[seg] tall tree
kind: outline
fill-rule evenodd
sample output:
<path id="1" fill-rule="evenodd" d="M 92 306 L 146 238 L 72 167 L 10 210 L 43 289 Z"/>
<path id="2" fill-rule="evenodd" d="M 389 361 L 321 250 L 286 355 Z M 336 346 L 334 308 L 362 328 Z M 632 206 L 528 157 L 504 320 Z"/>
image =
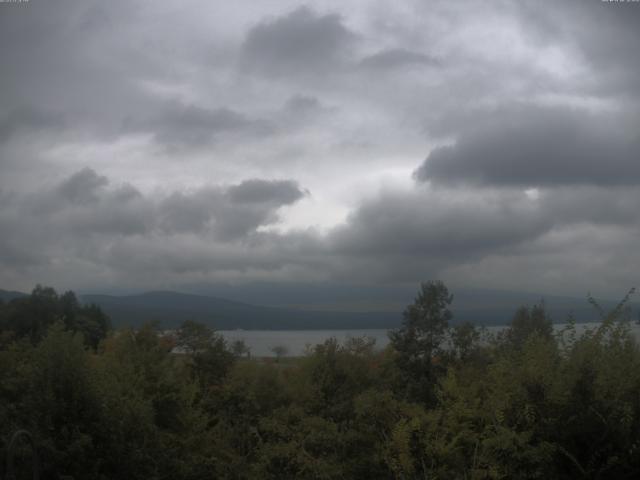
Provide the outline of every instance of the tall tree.
<path id="1" fill-rule="evenodd" d="M 522 306 L 517 310 L 512 319 L 509 328 L 505 330 L 505 338 L 507 345 L 517 349 L 521 349 L 529 337 L 535 334 L 547 340 L 552 338 L 553 334 L 553 328 L 552 321 L 545 308 L 544 301 L 539 304 L 532 307 Z"/>
<path id="2" fill-rule="evenodd" d="M 452 314 L 449 307 L 454 299 L 442 281 L 423 282 L 413 304 L 407 306 L 403 314 L 403 323 L 400 329 L 392 331 L 389 335 L 392 347 L 395 352 L 395 360 L 400 372 L 400 383 L 398 387 L 406 392 L 409 398 L 430 404 L 435 400 L 434 387 L 438 372 L 443 368 L 438 364 L 441 348 Z"/>
<path id="3" fill-rule="evenodd" d="M 188 320 L 183 322 L 177 333 L 177 346 L 181 347 L 190 360 L 189 364 L 194 378 L 203 390 L 207 390 L 210 386 L 221 382 L 235 361 L 235 356 L 228 348 L 224 338 L 206 325 L 192 320 Z"/>

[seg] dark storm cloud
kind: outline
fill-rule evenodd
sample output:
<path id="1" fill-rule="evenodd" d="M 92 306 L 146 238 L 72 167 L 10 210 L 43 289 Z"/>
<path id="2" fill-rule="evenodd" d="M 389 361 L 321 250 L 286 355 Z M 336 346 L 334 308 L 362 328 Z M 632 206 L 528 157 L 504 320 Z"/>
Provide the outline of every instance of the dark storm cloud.
<path id="1" fill-rule="evenodd" d="M 275 223 L 277 223 L 278 219 L 275 209 L 265 205 L 255 205 L 232 208 L 226 205 L 222 205 L 217 209 L 213 231 L 216 238 L 221 241 L 225 242 L 238 241 L 243 239 L 255 232 L 258 227 Z"/>
<path id="2" fill-rule="evenodd" d="M 98 191 L 109 183 L 108 179 L 104 176 L 99 175 L 94 171 L 88 168 L 83 169 L 62 182 L 55 191 L 64 199 L 72 203 L 83 204 L 90 202 L 94 202 L 98 200 Z"/>
<path id="3" fill-rule="evenodd" d="M 33 266 L 49 264 L 50 260 L 46 253 L 42 251 L 33 251 L 26 245 L 23 240 L 14 238 L 9 238 L 9 236 L 3 236 L 0 240 L 0 266 L 11 268 L 21 271 Z"/>
<path id="4" fill-rule="evenodd" d="M 24 131 L 57 127 L 57 143 L 78 139 L 112 143 L 125 136 L 142 132 L 151 133 L 161 145 L 173 147 L 203 146 L 229 133 L 262 134 L 268 127 L 267 123 L 226 106 L 210 107 L 181 102 L 178 96 L 161 93 L 153 89 L 183 82 L 184 71 L 197 72 L 207 69 L 203 59 L 197 62 L 198 51 L 189 35 L 181 35 L 189 28 L 183 24 L 186 8 L 177 9 L 171 28 L 145 23 L 159 21 L 163 7 L 117 1 L 109 2 L 64 0 L 54 3 L 41 0 L 31 0 L 28 6 L 4 9 L 0 18 L 0 55 L 4 71 L 0 78 L 0 98 L 8 113 L 0 116 L 0 143 L 6 137 Z"/>
<path id="5" fill-rule="evenodd" d="M 46 111 L 23 106 L 23 107 L 10 110 L 4 114 L 0 114 L 0 143 L 7 141 L 14 135 L 22 133 L 31 133 L 51 129 L 57 130 L 64 125 L 64 119 L 61 115 Z"/>
<path id="6" fill-rule="evenodd" d="M 326 104 L 316 96 L 301 94 L 296 94 L 287 99 L 275 116 L 278 123 L 278 131 L 289 136 L 293 136 L 302 132 L 315 133 L 320 128 L 338 117 L 340 113 L 340 109 L 335 106 Z"/>
<path id="7" fill-rule="evenodd" d="M 128 119 L 124 129 L 152 133 L 157 142 L 168 147 L 185 148 L 207 146 L 224 135 L 259 136 L 272 132 L 273 128 L 271 124 L 265 120 L 253 119 L 236 111 L 226 108 L 209 109 L 197 106 L 170 102 L 162 107 L 156 116 L 146 120 Z"/>
<path id="8" fill-rule="evenodd" d="M 640 82 L 640 57 L 637 46 L 640 42 L 640 11 L 636 2 L 620 2 L 621 5 L 606 5 L 607 2 L 593 2 L 589 7 L 593 9 L 591 17 L 592 22 L 587 28 L 583 28 L 580 40 L 586 56 L 594 65 L 598 71 L 604 75 L 604 89 L 625 88 L 629 94 L 637 94 L 637 87 Z M 596 39 L 592 32 L 596 29 L 601 32 Z M 606 33 L 601 30 L 605 24 Z"/>
<path id="9" fill-rule="evenodd" d="M 387 192 L 366 201 L 350 215 L 345 224 L 324 235 L 314 231 L 264 232 L 259 229 L 276 221 L 279 207 L 298 202 L 306 193 L 293 181 L 249 180 L 233 186 L 208 186 L 188 191 L 175 191 L 166 195 L 144 195 L 131 185 L 114 185 L 104 177 L 90 170 L 83 170 L 47 189 L 27 195 L 4 193 L 0 220 L 7 229 L 1 244 L 12 259 L 1 259 L 5 268 L 14 271 L 48 265 L 52 258 L 63 258 L 126 276 L 131 281 L 148 281 L 149 276 L 196 281 L 206 274 L 219 279 L 291 278 L 354 281 L 409 281 L 438 274 L 446 269 L 500 256 L 517 255 L 556 231 L 570 231 L 575 226 L 613 227 L 621 231 L 640 228 L 640 193 L 633 187 L 612 189 L 593 186 L 564 191 L 556 188 L 542 189 L 536 199 L 516 190 L 463 189 L 459 190 L 416 187 L 409 191 Z M 51 205 L 47 211 L 42 204 Z"/>
<path id="10" fill-rule="evenodd" d="M 255 235 L 250 245 L 237 243 L 213 243 L 194 236 L 178 235 L 167 237 L 130 237 L 119 239 L 106 250 L 106 263 L 130 277 L 154 275 L 170 276 L 174 279 L 181 277 L 192 281 L 203 275 L 223 281 L 253 277 L 273 280 L 295 274 L 310 278 L 317 272 L 326 273 L 327 258 L 317 258 L 320 248 L 317 236 L 310 234 L 293 234 L 285 236 L 275 234 L 261 233 Z"/>
<path id="11" fill-rule="evenodd" d="M 257 179 L 247 180 L 236 186 L 229 187 L 228 195 L 233 203 L 241 204 L 264 203 L 268 204 L 285 205 L 293 203 L 303 197 L 304 193 L 295 182 L 288 180 L 275 180 L 269 181 Z"/>
<path id="12" fill-rule="evenodd" d="M 472 265 L 488 258 L 507 259 L 514 256 L 526 259 L 526 252 L 540 248 L 555 252 L 558 247 L 554 237 L 571 237 L 572 233 L 590 229 L 594 231 L 610 232 L 606 242 L 622 241 L 629 233 L 640 231 L 640 191 L 633 187 L 620 187 L 614 190 L 604 187 L 589 186 L 565 190 L 554 188 L 541 190 L 535 198 L 513 188 L 496 191 L 487 188 L 442 189 L 415 189 L 409 192 L 388 192 L 369 200 L 352 212 L 346 223 L 332 231 L 327 239 L 330 253 L 342 261 L 334 263 L 332 274 L 390 281 L 414 281 L 422 276 L 436 276 L 444 271 L 464 265 Z M 584 251 L 602 242 L 602 237 L 583 236 L 578 239 Z M 585 269 L 601 260 L 583 260 Z"/>
<path id="13" fill-rule="evenodd" d="M 193 192 L 175 192 L 160 203 L 158 211 L 162 230 L 169 233 L 180 232 L 189 232 L 202 233 L 209 230 L 220 240 L 228 241 L 241 239 L 261 226 L 278 221 L 277 211 L 280 207 L 294 203 L 305 194 L 294 181 L 286 180 L 266 180 L 252 179 L 226 188 L 218 187 L 205 187 Z"/>
<path id="14" fill-rule="evenodd" d="M 129 254 L 129 267 L 135 265 L 141 278 L 163 265 L 173 272 L 191 273 L 218 268 L 255 269 L 277 269 L 289 263 L 283 250 L 295 250 L 300 244 L 293 235 L 289 240 L 279 242 L 268 234 L 259 232 L 258 228 L 278 222 L 278 209 L 296 202 L 306 194 L 295 182 L 286 180 L 264 180 L 254 179 L 231 186 L 212 185 L 189 191 L 175 191 L 168 194 L 143 194 L 130 184 L 115 185 L 107 178 L 87 168 L 55 184 L 31 193 L 3 193 L 0 209 L 0 222 L 3 226 L 0 261 L 3 267 L 15 272 L 25 269 L 44 268 L 54 259 L 64 259 L 64 264 L 102 265 L 101 269 L 125 269 L 122 260 Z M 145 267 L 146 258 L 151 265 Z"/>
<path id="15" fill-rule="evenodd" d="M 274 75 L 296 75 L 308 73 L 327 73 L 342 66 L 348 54 L 355 37 L 343 24 L 340 16 L 336 14 L 319 14 L 307 7 L 300 7 L 287 15 L 270 20 L 266 20 L 253 27 L 248 33 L 242 48 L 242 57 L 243 67 L 249 70 L 255 70 Z"/>
<path id="16" fill-rule="evenodd" d="M 113 186 L 107 178 L 86 167 L 54 186 L 36 193 L 4 195 L 3 207 L 0 211 L 10 236 L 19 235 L 27 230 L 36 232 L 49 231 L 53 236 L 39 236 L 31 239 L 35 241 L 69 235 L 130 235 L 160 233 L 167 235 L 175 233 L 211 233 L 217 238 L 225 240 L 237 239 L 254 231 L 259 227 L 277 221 L 277 211 L 280 207 L 294 203 L 305 194 L 293 181 L 281 181 L 251 180 L 229 187 L 209 186 L 190 192 L 174 192 L 165 197 L 143 195 L 134 187 L 128 184 Z"/>
<path id="17" fill-rule="evenodd" d="M 233 186 L 207 186 L 191 191 L 175 191 L 164 197 L 143 195 L 131 185 L 111 186 L 109 180 L 86 167 L 48 191 L 30 195 L 22 204 L 15 196 L 11 197 L 14 207 L 29 207 L 31 215 L 41 216 L 43 221 L 57 221 L 60 229 L 69 228 L 90 233 L 116 233 L 125 235 L 158 232 L 165 234 L 182 233 L 212 234 L 223 241 L 236 240 L 253 232 L 259 227 L 278 221 L 277 210 L 281 207 L 293 204 L 307 194 L 295 181 L 250 179 Z"/>
<path id="18" fill-rule="evenodd" d="M 565 44 L 574 48 L 591 68 L 590 77 L 584 80 L 591 81 L 591 90 L 614 96 L 634 96 L 637 92 L 637 86 L 640 81 L 640 57 L 637 53 L 637 46 L 640 41 L 640 10 L 637 3 L 631 1 L 567 0 L 562 2 L 556 2 L 552 8 L 540 8 L 539 3 L 534 1 L 520 2 L 513 5 L 517 13 L 523 31 L 530 33 L 535 41 L 542 45 Z"/>
<path id="19" fill-rule="evenodd" d="M 633 241 L 640 227 L 638 108 L 640 7 L 635 3 L 568 0 L 542 6 L 537 2 L 411 2 L 401 5 L 335 1 L 292 10 L 291 4 L 182 1 L 129 3 L 30 0 L 27 4 L 0 6 L 0 158 L 2 195 L 0 199 L 0 255 L 2 288 L 64 279 L 69 287 L 114 280 L 119 285 L 144 288 L 161 283 L 177 286 L 212 281 L 417 281 L 457 269 L 504 286 L 523 276 L 516 266 L 552 278 L 550 289 L 568 284 L 556 271 L 607 270 L 606 279 L 638 268 Z M 410 172 L 430 148 L 431 153 L 410 182 Z M 606 266 L 593 253 L 602 251 L 615 267 Z M 396 185 L 397 190 L 378 192 L 382 185 Z"/>
<path id="20" fill-rule="evenodd" d="M 437 183 L 469 183 L 487 185 L 518 185 L 526 187 L 561 185 L 634 185 L 640 183 L 640 139 L 633 132 L 631 120 L 606 114 L 594 115 L 577 110 L 530 108 L 487 114 L 483 122 L 463 133 L 454 145 L 436 148 L 416 171 L 414 175 L 419 182 L 429 181 Z"/>
<path id="21" fill-rule="evenodd" d="M 162 230 L 169 233 L 176 232 L 202 232 L 209 224 L 212 219 L 215 205 L 220 199 L 220 192 L 214 188 L 203 188 L 196 192 L 189 193 L 175 192 L 162 201 L 159 207 L 160 222 L 160 226 Z"/>
<path id="22" fill-rule="evenodd" d="M 295 95 L 287 100 L 285 106 L 285 110 L 290 113 L 300 115 L 304 115 L 318 111 L 323 108 L 320 102 L 316 97 L 303 95 Z"/>
<path id="23" fill-rule="evenodd" d="M 220 238 L 227 241 L 244 237 L 262 225 L 266 225 L 278 222 L 277 208 L 295 203 L 305 195 L 296 182 L 285 180 L 278 180 L 268 181 L 255 179 L 242 182 L 238 185 L 229 187 L 225 193 L 225 197 L 230 203 L 224 202 L 218 212 L 215 229 Z"/>
<path id="24" fill-rule="evenodd" d="M 345 226 L 336 230 L 333 235 L 337 249 L 355 255 L 405 256 L 414 258 L 429 257 L 440 260 L 472 256 L 515 244 L 534 238 L 551 225 L 551 220 L 547 218 L 521 194 L 514 193 L 499 196 L 480 192 L 469 198 L 456 199 L 450 195 L 416 190 L 410 193 L 386 194 L 367 202 L 354 212 Z"/>
<path id="25" fill-rule="evenodd" d="M 536 201 L 544 215 L 557 226 L 568 225 L 580 223 L 594 225 L 628 227 L 640 227 L 640 192 L 636 185 L 611 187 L 603 184 L 603 186 L 573 186 L 569 188 L 550 188 L 541 191 Z"/>
<path id="26" fill-rule="evenodd" d="M 65 179 L 51 189 L 29 194 L 21 198 L 15 198 L 12 206 L 16 212 L 23 212 L 29 215 L 29 219 L 23 219 L 25 226 L 32 222 L 37 222 L 55 238 L 72 234 L 81 237 L 89 235 L 129 235 L 145 233 L 151 227 L 150 218 L 152 207 L 137 189 L 128 184 L 112 185 L 108 178 L 98 174 L 88 167 Z"/>
<path id="27" fill-rule="evenodd" d="M 223 200 L 216 206 L 215 223 L 213 228 L 217 237 L 224 241 L 228 241 L 240 239 L 255 231 L 260 226 L 275 223 L 279 220 L 277 211 L 280 207 L 292 204 L 302 198 L 305 194 L 295 182 L 287 180 L 278 180 L 268 181 L 256 179 L 252 179 L 230 187 L 226 190 Z"/>
<path id="28" fill-rule="evenodd" d="M 375 69 L 390 70 L 414 65 L 423 66 L 436 66 L 440 64 L 438 60 L 428 55 L 422 53 L 400 48 L 396 48 L 382 51 L 364 58 L 360 61 L 363 67 Z"/>
<path id="29" fill-rule="evenodd" d="M 101 130 L 114 128 L 103 123 L 122 107 L 143 104 L 139 89 L 135 88 L 133 79 L 140 77 L 143 66 L 152 67 L 149 62 L 135 61 L 137 49 L 135 42 L 130 42 L 130 48 L 124 57 L 115 53 L 130 34 L 130 20 L 137 17 L 137 7 L 116 0 L 98 7 L 98 2 L 89 1 L 80 3 L 70 0 L 62 0 L 54 3 L 40 0 L 32 0 L 28 5 L 4 6 L 0 19 L 0 58 L 2 58 L 3 72 L 0 76 L 0 90 L 3 106 L 17 113 L 11 119 L 11 125 L 39 124 L 60 125 L 62 118 L 66 127 Z M 95 15 L 89 28 L 88 19 L 97 8 L 103 12 L 102 19 Z"/>

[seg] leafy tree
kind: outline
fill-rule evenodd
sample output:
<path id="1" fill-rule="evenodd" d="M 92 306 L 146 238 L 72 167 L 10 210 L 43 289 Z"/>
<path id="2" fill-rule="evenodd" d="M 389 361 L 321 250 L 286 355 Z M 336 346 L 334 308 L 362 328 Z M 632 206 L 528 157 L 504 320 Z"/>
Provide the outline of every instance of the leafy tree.
<path id="1" fill-rule="evenodd" d="M 469 358 L 477 347 L 482 333 L 477 329 L 475 325 L 469 322 L 466 322 L 461 324 L 457 325 L 452 328 L 450 333 L 451 339 L 451 346 L 456 357 L 460 360 L 464 361 Z"/>
<path id="2" fill-rule="evenodd" d="M 235 360 L 234 354 L 228 348 L 224 338 L 202 323 L 189 320 L 183 323 L 177 332 L 176 344 L 179 348 L 183 349 L 188 358 L 188 363 L 192 376 L 198 383 L 203 391 L 207 390 L 213 385 L 219 384 L 228 372 Z"/>
<path id="3" fill-rule="evenodd" d="M 48 328 L 56 322 L 60 317 L 60 307 L 58 295 L 53 288 L 37 285 L 29 296 L 11 300 L 5 308 L 4 322 L 3 329 L 9 332 L 9 336 L 15 338 L 27 338 L 34 344 L 40 341 L 45 335 Z"/>
<path id="4" fill-rule="evenodd" d="M 441 281 L 430 281 L 422 284 L 414 303 L 408 306 L 403 313 L 403 322 L 401 328 L 390 333 L 391 346 L 395 352 L 395 360 L 401 375 L 399 388 L 405 391 L 408 398 L 431 404 L 435 401 L 435 385 L 438 374 L 442 372 L 442 367 L 438 364 L 439 356 L 442 352 L 441 345 L 444 339 L 452 314 L 449 307 L 453 299 L 446 286 Z"/>
<path id="5" fill-rule="evenodd" d="M 343 346 L 334 338 L 330 338 L 323 343 L 315 346 L 312 352 L 301 362 L 302 390 L 298 394 L 300 399 L 304 401 L 310 411 L 336 420 L 347 420 L 353 416 L 353 403 L 355 396 L 373 386 L 374 381 L 372 377 L 376 373 L 372 366 L 374 341 L 362 338 L 349 339 Z"/>
<path id="6" fill-rule="evenodd" d="M 97 305 L 84 306 L 79 303 L 74 293 L 70 291 L 59 296 L 53 288 L 37 285 L 29 296 L 12 300 L 1 308 L 0 321 L 0 329 L 2 333 L 0 344 L 3 338 L 7 340 L 12 339 L 28 338 L 34 344 L 39 342 L 46 334 L 48 328 L 59 320 L 68 331 L 81 333 L 85 343 L 95 349 L 98 345 L 107 335 L 111 327 L 109 319 Z"/>
<path id="7" fill-rule="evenodd" d="M 251 354 L 251 350 L 244 340 L 238 339 L 232 343 L 231 348 L 232 351 L 236 357 L 241 357 L 245 356 L 250 359 Z"/>
<path id="8" fill-rule="evenodd" d="M 334 422 L 317 416 L 309 415 L 297 406 L 278 410 L 271 416 L 262 420 L 259 426 L 263 442 L 258 449 L 256 462 L 252 469 L 252 478 L 277 479 L 317 478 L 328 479 L 345 478 L 340 460 L 341 441 L 343 437 Z"/>
<path id="9" fill-rule="evenodd" d="M 100 341 L 106 337 L 111 327 L 109 319 L 96 304 L 81 306 L 75 295 L 72 291 L 68 291 L 59 297 L 61 317 L 65 325 L 68 330 L 81 333 L 84 339 L 85 343 L 95 349 L 98 345 Z"/>
<path id="10" fill-rule="evenodd" d="M 206 389 L 212 386 L 221 384 L 235 362 L 235 356 L 227 347 L 225 340 L 222 336 L 216 335 L 213 342 L 205 349 L 193 355 L 193 372 L 202 389 Z"/>
<path id="11" fill-rule="evenodd" d="M 205 350 L 210 347 L 215 340 L 215 332 L 205 324 L 191 320 L 186 320 L 181 325 L 177 331 L 176 340 L 176 346 L 184 350 L 185 353 L 192 355 Z"/>
<path id="12" fill-rule="evenodd" d="M 276 355 L 276 361 L 279 362 L 281 358 L 287 355 L 288 353 L 288 349 L 286 346 L 282 345 L 276 345 L 271 347 L 270 351 Z"/>
<path id="13" fill-rule="evenodd" d="M 504 332 L 504 339 L 508 346 L 517 349 L 521 349 L 529 337 L 534 334 L 548 340 L 552 338 L 553 334 L 553 325 L 551 319 L 546 311 L 544 303 L 542 302 L 530 308 L 526 306 L 522 306 L 517 310 L 512 319 L 509 326 Z"/>
<path id="14" fill-rule="evenodd" d="M 478 330 L 467 324 L 449 330 L 449 345 L 445 348 L 451 296 L 441 283 L 423 284 L 415 303 L 406 308 L 404 326 L 392 335 L 397 340 L 382 352 L 375 351 L 373 342 L 362 337 L 340 344 L 334 338 L 314 347 L 304 357 L 291 359 L 286 368 L 258 360 L 239 362 L 221 337 L 205 325 L 189 322 L 172 338 L 148 323 L 138 330 L 122 329 L 100 340 L 100 348 L 94 349 L 82 320 L 84 308 L 70 292 L 60 296 L 42 286 L 28 300 L 0 305 L 0 325 L 4 332 L 0 346 L 0 458 L 5 458 L 8 438 L 19 427 L 33 433 L 43 465 L 43 478 L 159 479 L 352 478 L 382 479 L 439 478 L 502 479 L 637 478 L 640 474 L 640 346 L 630 330 L 626 305 L 629 295 L 610 313 L 602 311 L 602 323 L 583 332 L 570 323 L 560 335 L 552 335 L 547 314 L 539 307 L 519 309 L 500 341 L 479 345 Z"/>

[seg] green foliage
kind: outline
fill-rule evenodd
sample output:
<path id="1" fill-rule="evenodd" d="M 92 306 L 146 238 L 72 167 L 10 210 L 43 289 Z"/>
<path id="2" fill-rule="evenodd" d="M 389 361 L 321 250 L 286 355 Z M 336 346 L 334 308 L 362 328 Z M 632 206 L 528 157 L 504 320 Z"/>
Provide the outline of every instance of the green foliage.
<path id="1" fill-rule="evenodd" d="M 184 351 L 187 358 L 187 362 L 192 378 L 197 381 L 200 387 L 205 393 L 213 385 L 220 384 L 235 361 L 235 354 L 229 350 L 223 337 L 204 324 L 193 321 L 185 321 L 177 331 L 176 346 Z"/>
<path id="2" fill-rule="evenodd" d="M 452 327 L 450 332 L 451 346 L 451 350 L 454 356 L 463 362 L 469 360 L 471 356 L 477 353 L 479 348 L 479 343 L 481 339 L 481 332 L 474 324 L 467 322 Z"/>
<path id="3" fill-rule="evenodd" d="M 73 292 L 67 292 L 59 296 L 53 288 L 37 285 L 28 297 L 12 299 L 8 304 L 0 304 L 0 345 L 18 339 L 27 338 L 34 344 L 40 341 L 45 335 L 49 327 L 58 321 L 62 322 L 67 330 L 80 333 L 85 343 L 95 349 L 101 340 L 106 337 L 110 329 L 110 323 L 108 318 L 96 305 L 81 305 Z"/>
<path id="4" fill-rule="evenodd" d="M 288 349 L 286 346 L 282 345 L 276 345 L 270 348 L 271 352 L 275 354 L 276 356 L 277 361 L 278 361 L 288 353 Z"/>
<path id="5" fill-rule="evenodd" d="M 236 357 L 241 357 L 245 356 L 249 359 L 251 355 L 251 351 L 250 347 L 246 344 L 244 340 L 238 339 L 233 342 L 231 346 L 231 350 Z"/>
<path id="6" fill-rule="evenodd" d="M 414 304 L 407 308 L 404 323 L 387 349 L 379 352 L 371 340 L 356 337 L 341 345 L 334 338 L 309 349 L 308 355 L 278 363 L 240 357 L 244 348 L 229 349 L 220 335 L 203 325 L 188 321 L 171 337 L 150 324 L 91 337 L 84 315 L 100 323 L 99 315 L 78 304 L 72 293 L 59 296 L 50 289 L 38 287 L 31 299 L 0 305 L 0 455 L 4 459 L 8 437 L 22 427 L 33 433 L 43 465 L 43 478 L 148 479 L 391 479 L 515 479 L 634 478 L 640 475 L 640 348 L 630 329 L 625 300 L 596 327 L 582 333 L 573 322 L 554 336 L 543 306 L 518 309 L 507 332 L 490 343 L 470 324 L 447 329 L 451 296 L 441 283 L 424 284 Z"/>
<path id="7" fill-rule="evenodd" d="M 545 309 L 544 303 L 541 303 L 530 308 L 526 306 L 520 307 L 516 312 L 508 328 L 503 333 L 503 340 L 508 348 L 512 348 L 517 350 L 522 348 L 531 335 L 536 335 L 549 340 L 553 335 L 553 324 Z"/>
<path id="8" fill-rule="evenodd" d="M 301 363 L 301 376 L 300 380 L 303 384 L 300 389 L 299 398 L 303 399 L 309 410 L 335 420 L 345 420 L 351 417 L 353 413 L 353 403 L 355 396 L 371 387 L 374 382 L 375 371 L 371 366 L 373 355 L 373 342 L 362 339 L 352 339 L 344 345 L 340 345 L 335 338 L 330 338 L 322 344 L 316 345 L 311 353 Z"/>
<path id="9" fill-rule="evenodd" d="M 431 405 L 435 402 L 435 388 L 438 376 L 443 372 L 438 357 L 442 355 L 442 343 L 445 337 L 452 314 L 449 307 L 453 299 L 446 286 L 440 281 L 433 281 L 421 284 L 421 288 L 414 302 L 406 308 L 403 314 L 403 323 L 400 329 L 390 332 L 389 336 L 395 353 L 395 359 L 400 375 L 398 389 L 403 390 L 407 398 Z"/>

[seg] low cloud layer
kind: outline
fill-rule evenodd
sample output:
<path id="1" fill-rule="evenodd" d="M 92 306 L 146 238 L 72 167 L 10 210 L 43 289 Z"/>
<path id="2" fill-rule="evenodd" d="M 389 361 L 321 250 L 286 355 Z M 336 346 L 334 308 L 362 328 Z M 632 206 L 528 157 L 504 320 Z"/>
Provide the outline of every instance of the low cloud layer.
<path id="1" fill-rule="evenodd" d="M 171 245 L 177 240 L 188 239 L 199 244 L 213 243 L 223 250 L 228 243 L 249 244 L 254 236 L 259 236 L 258 229 L 279 222 L 278 209 L 293 204 L 307 194 L 291 180 L 268 181 L 262 180 L 248 180 L 236 185 L 224 186 L 212 185 L 189 191 L 178 191 L 167 194 L 144 195 L 135 187 L 129 184 L 114 185 L 110 180 L 90 169 L 83 169 L 56 185 L 36 192 L 6 194 L 0 211 L 0 220 L 5 228 L 2 243 L 2 251 L 10 253 L 0 258 L 4 271 L 13 270 L 15 274 L 33 268 L 55 268 L 57 262 L 62 264 L 85 263 L 98 267 L 102 264 L 107 270 L 119 263 L 111 264 L 111 259 L 118 259 L 123 248 L 132 243 L 139 245 L 140 251 L 131 254 L 136 257 L 144 257 L 158 248 L 158 244 Z M 188 243 L 177 252 L 167 252 L 168 256 L 189 255 Z M 131 258 L 131 265 L 138 261 Z"/>
<path id="2" fill-rule="evenodd" d="M 636 188 L 621 187 L 615 191 L 598 186 L 584 186 L 569 192 L 554 188 L 537 190 L 534 195 L 513 188 L 496 192 L 485 188 L 435 188 L 418 185 L 409 191 L 392 189 L 373 196 L 354 209 L 344 223 L 324 232 L 312 229 L 281 231 L 270 228 L 279 224 L 281 208 L 290 207 L 312 195 L 292 180 L 247 180 L 231 186 L 209 185 L 193 190 L 144 194 L 132 184 L 118 184 L 87 168 L 46 189 L 28 193 L 5 193 L 0 211 L 0 220 L 8 232 L 2 239 L 0 263 L 4 272 L 10 276 L 51 275 L 69 282 L 79 274 L 89 286 L 128 284 L 138 288 L 214 282 L 290 281 L 294 277 L 303 282 L 326 281 L 395 284 L 411 283 L 417 278 L 447 275 L 459 282 L 459 272 L 501 260 L 501 268 L 538 257 L 554 258 L 553 269 L 563 267 L 580 287 L 601 286 L 608 277 L 585 279 L 583 274 L 601 267 L 603 261 L 634 255 L 634 239 L 640 232 L 640 195 Z M 472 274 L 491 286 L 500 286 L 492 272 L 480 267 Z M 541 288 L 544 284 L 540 278 L 528 279 Z M 595 251 L 604 256 L 591 258 L 585 253 Z M 607 245 L 616 245 L 616 250 L 606 250 Z"/>

